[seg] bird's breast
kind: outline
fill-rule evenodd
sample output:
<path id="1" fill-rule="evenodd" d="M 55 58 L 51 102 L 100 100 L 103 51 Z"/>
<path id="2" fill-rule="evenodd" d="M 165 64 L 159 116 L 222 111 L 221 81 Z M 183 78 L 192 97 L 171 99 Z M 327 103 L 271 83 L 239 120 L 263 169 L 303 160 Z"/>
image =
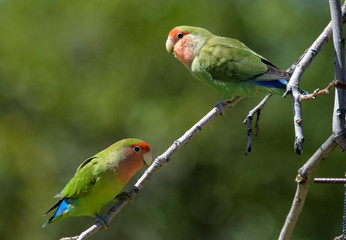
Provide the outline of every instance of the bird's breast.
<path id="1" fill-rule="evenodd" d="M 193 45 L 187 40 L 189 39 L 182 39 L 182 40 L 177 42 L 174 47 L 174 53 L 175 57 L 185 65 L 185 67 L 189 68 L 189 66 L 195 55 L 193 48 Z"/>

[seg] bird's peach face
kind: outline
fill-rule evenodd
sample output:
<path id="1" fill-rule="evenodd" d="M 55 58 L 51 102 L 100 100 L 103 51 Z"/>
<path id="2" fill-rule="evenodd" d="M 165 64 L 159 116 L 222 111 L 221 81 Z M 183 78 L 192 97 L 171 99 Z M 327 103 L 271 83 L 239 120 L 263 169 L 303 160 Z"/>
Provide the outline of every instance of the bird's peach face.
<path id="1" fill-rule="evenodd" d="M 174 51 L 174 47 L 180 40 L 184 38 L 184 36 L 188 35 L 189 33 L 182 31 L 178 28 L 176 27 L 171 30 L 168 36 L 166 43 L 166 49 L 168 53 L 173 53 Z"/>
<path id="2" fill-rule="evenodd" d="M 150 147 L 146 142 L 142 142 L 135 144 L 131 146 L 133 152 L 142 156 L 143 161 L 144 165 L 149 166 L 151 166 L 150 165 L 152 161 L 152 155 Z"/>

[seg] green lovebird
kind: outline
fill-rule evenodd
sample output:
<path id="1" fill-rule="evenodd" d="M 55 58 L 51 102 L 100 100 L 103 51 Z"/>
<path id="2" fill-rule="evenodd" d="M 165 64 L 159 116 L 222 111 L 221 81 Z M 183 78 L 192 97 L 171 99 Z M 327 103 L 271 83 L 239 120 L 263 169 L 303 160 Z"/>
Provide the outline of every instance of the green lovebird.
<path id="1" fill-rule="evenodd" d="M 57 209 L 47 222 L 42 227 L 57 220 L 72 216 L 82 216 L 82 215 L 99 217 L 98 213 L 102 207 L 115 198 L 132 176 L 144 165 L 150 166 L 152 160 L 152 156 L 149 144 L 139 139 L 124 139 L 115 143 L 109 147 L 84 161 L 78 168 L 73 178 L 68 183 L 62 191 L 55 196 L 61 199 L 49 209 L 46 214 L 56 208 Z"/>
<path id="2" fill-rule="evenodd" d="M 282 94 L 285 90 L 291 74 L 280 69 L 271 63 L 266 59 L 253 51 L 237 39 L 228 38 L 214 35 L 207 30 L 199 27 L 183 26 L 179 26 L 172 29 L 169 34 L 166 43 L 166 48 L 169 53 L 174 53 L 175 57 L 185 65 L 194 77 L 220 92 L 226 97 L 231 98 L 240 98 L 249 96 L 253 96 L 261 92 L 275 94 Z M 306 92 L 300 89 L 301 93 L 306 93 Z"/>

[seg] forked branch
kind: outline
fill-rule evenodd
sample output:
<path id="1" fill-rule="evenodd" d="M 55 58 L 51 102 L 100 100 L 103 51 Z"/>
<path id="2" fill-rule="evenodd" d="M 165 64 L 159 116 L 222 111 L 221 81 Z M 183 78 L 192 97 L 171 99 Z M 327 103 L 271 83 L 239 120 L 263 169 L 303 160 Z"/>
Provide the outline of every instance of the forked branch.
<path id="1" fill-rule="evenodd" d="M 332 33 L 332 23 L 330 22 L 324 30 L 310 47 L 305 52 L 301 58 L 300 56 L 300 61 L 291 66 L 287 71 L 291 71 L 294 69 L 292 76 L 287 86 L 287 90 L 283 96 L 287 96 L 288 94 L 292 94 L 292 99 L 294 115 L 295 139 L 294 147 L 297 154 L 302 154 L 303 150 L 304 135 L 303 134 L 303 126 L 302 109 L 301 102 L 299 99 L 301 95 L 299 91 L 300 78 L 315 57 L 321 50 L 331 37 Z M 344 24 L 346 17 L 346 3 L 344 3 L 342 7 L 342 20 Z"/>
<path id="2" fill-rule="evenodd" d="M 297 183 L 297 189 L 289 214 L 287 215 L 285 223 L 280 233 L 279 240 L 286 240 L 290 239 L 295 226 L 302 210 L 307 195 L 310 177 L 319 166 L 322 160 L 326 158 L 339 144 L 345 152 L 345 140 L 345 113 L 340 113 L 340 109 L 345 109 L 345 100 L 344 96 L 345 92 L 343 89 L 345 81 L 344 76 L 344 64 L 345 64 L 344 59 L 343 46 L 339 46 L 344 44 L 342 26 L 345 21 L 346 5 L 346 0 L 341 9 L 339 0 L 330 0 L 331 15 L 333 24 L 329 24 L 325 31 L 330 32 L 332 28 L 334 33 L 333 39 L 334 41 L 336 78 L 340 81 L 339 82 L 330 83 L 339 86 L 336 90 L 333 120 L 333 133 L 326 141 L 304 165 L 299 171 L 296 179 Z M 299 83 L 299 75 L 296 79 L 296 88 Z M 299 99 L 294 99 L 295 101 L 299 101 Z"/>
<path id="3" fill-rule="evenodd" d="M 327 87 L 321 90 L 319 89 L 314 90 L 314 92 L 306 95 L 301 94 L 299 98 L 300 101 L 302 101 L 310 99 L 314 99 L 319 95 L 325 95 L 330 93 L 329 89 L 330 90 L 333 87 L 337 88 L 346 89 L 346 84 L 344 84 L 340 82 L 337 80 L 333 80 L 333 81 L 329 83 Z"/>

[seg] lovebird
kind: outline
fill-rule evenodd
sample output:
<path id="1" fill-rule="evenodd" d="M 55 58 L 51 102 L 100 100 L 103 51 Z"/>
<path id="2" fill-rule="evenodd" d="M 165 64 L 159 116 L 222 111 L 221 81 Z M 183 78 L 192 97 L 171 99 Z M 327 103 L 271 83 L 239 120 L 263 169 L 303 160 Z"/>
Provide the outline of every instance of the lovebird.
<path id="1" fill-rule="evenodd" d="M 67 184 L 62 191 L 58 193 L 55 197 L 60 198 L 45 214 L 57 208 L 53 215 L 49 219 L 42 227 L 61 219 L 71 216 L 96 216 L 97 219 L 101 220 L 98 214 L 103 206 L 115 198 L 132 176 L 144 165 L 149 166 L 152 160 L 152 156 L 149 144 L 141 140 L 129 138 L 118 141 L 109 147 L 84 161 L 78 168 L 74 176 Z"/>
<path id="2" fill-rule="evenodd" d="M 229 98 L 239 98 L 253 96 L 261 92 L 275 94 L 282 94 L 285 90 L 291 74 L 280 69 L 266 59 L 249 48 L 239 40 L 215 35 L 203 28 L 187 26 L 179 26 L 172 29 L 169 34 L 166 43 L 166 50 L 170 53 L 174 53 L 175 57 L 183 63 L 193 76 Z M 301 93 L 306 93 L 306 92 L 300 89 Z"/>

